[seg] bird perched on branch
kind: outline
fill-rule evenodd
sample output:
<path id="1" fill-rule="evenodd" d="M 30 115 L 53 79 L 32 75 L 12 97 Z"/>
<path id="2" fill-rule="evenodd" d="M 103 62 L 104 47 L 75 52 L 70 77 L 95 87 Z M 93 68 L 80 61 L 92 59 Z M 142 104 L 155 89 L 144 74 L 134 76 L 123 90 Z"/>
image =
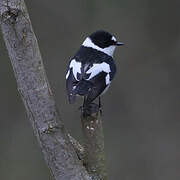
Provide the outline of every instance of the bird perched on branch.
<path id="1" fill-rule="evenodd" d="M 89 106 L 97 98 L 99 98 L 99 107 L 101 106 L 100 97 L 109 87 L 112 80 L 116 72 L 116 66 L 113 59 L 113 54 L 116 47 L 124 44 L 117 41 L 115 37 L 108 32 L 101 30 L 93 33 L 88 37 L 85 40 L 75 55 L 69 62 L 66 75 L 66 86 L 68 98 L 70 104 L 74 103 L 76 99 L 76 96 L 84 96 L 84 102 L 82 107 L 85 108 Z"/>

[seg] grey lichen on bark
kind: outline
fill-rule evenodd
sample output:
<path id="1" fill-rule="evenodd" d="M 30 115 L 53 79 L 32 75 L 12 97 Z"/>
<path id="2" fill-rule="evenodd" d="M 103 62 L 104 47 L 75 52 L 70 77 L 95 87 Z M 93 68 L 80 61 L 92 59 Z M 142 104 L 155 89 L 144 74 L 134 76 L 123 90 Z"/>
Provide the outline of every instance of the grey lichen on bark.
<path id="1" fill-rule="evenodd" d="M 67 134 L 62 120 L 56 107 L 55 101 L 46 75 L 41 55 L 35 35 L 33 31 L 30 19 L 25 5 L 24 0 L 0 0 L 0 20 L 2 33 L 12 65 L 17 82 L 17 87 L 26 108 L 27 113 L 35 134 L 38 140 L 46 162 L 55 180 L 106 180 L 107 176 L 105 164 L 104 147 L 104 142 L 102 126 L 102 122 L 98 113 L 92 113 L 87 116 L 81 115 L 83 132 L 84 136 L 85 146 L 83 147 L 73 138 Z"/>

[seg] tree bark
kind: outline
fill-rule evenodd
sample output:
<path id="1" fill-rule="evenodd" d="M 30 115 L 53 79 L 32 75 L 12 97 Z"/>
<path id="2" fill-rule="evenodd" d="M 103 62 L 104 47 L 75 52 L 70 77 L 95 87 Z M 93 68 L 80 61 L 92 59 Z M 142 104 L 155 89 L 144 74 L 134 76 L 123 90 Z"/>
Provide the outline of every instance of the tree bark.
<path id="1" fill-rule="evenodd" d="M 0 17 L 1 27 L 4 39 L 9 55 L 17 82 L 18 89 L 21 95 L 23 101 L 35 134 L 37 138 L 47 164 L 49 167 L 55 180 L 89 180 L 90 178 L 87 172 L 78 158 L 72 145 L 69 141 L 67 134 L 66 136 L 64 125 L 60 117 L 56 107 L 52 92 L 49 85 L 45 72 L 41 56 L 36 38 L 32 28 L 28 13 L 23 0 L 0 0 Z"/>
<path id="2" fill-rule="evenodd" d="M 84 142 L 84 164 L 87 170 L 92 177 L 93 180 L 97 180 L 98 179 L 103 180 L 107 180 L 107 173 L 105 160 L 104 143 L 104 139 L 102 123 L 101 116 L 98 109 L 98 111 L 93 113 L 92 113 L 89 115 L 82 113 L 81 116 L 82 127 Z"/>
<path id="3" fill-rule="evenodd" d="M 83 147 L 73 138 L 67 134 L 62 120 L 59 115 L 51 89 L 45 72 L 42 59 L 38 45 L 37 40 L 33 31 L 29 16 L 25 5 L 24 0 L 0 0 L 0 20 L 2 33 L 12 65 L 17 82 L 17 87 L 26 108 L 27 113 L 35 134 L 39 143 L 46 162 L 55 180 L 106 180 L 107 176 L 104 157 L 104 143 L 102 125 L 101 119 L 99 118 L 98 111 L 87 116 L 82 115 L 81 118 L 85 143 L 85 147 Z"/>

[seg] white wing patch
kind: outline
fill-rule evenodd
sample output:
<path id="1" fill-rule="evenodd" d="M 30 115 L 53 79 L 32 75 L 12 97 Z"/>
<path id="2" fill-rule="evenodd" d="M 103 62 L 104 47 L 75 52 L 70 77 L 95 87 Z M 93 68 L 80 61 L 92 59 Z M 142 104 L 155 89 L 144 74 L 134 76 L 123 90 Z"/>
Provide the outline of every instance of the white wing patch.
<path id="1" fill-rule="evenodd" d="M 108 73 L 106 76 L 106 85 L 110 84 L 110 75 Z"/>
<path id="2" fill-rule="evenodd" d="M 103 63 L 97 64 L 93 64 L 93 65 L 86 73 L 90 74 L 89 78 L 86 80 L 89 80 L 96 76 L 97 75 L 101 72 L 105 72 L 107 73 L 106 77 L 105 81 L 106 79 L 106 85 L 110 84 L 110 77 L 109 73 L 111 72 L 109 64 L 108 64 L 104 62 Z"/>
<path id="3" fill-rule="evenodd" d="M 77 81 L 78 81 L 77 77 L 77 73 L 81 73 L 81 62 L 78 62 L 74 59 L 73 59 L 70 64 L 69 67 L 70 68 L 72 68 L 72 71 L 74 76 Z M 66 75 L 66 79 L 69 77 L 70 71 L 69 69 Z"/>
<path id="4" fill-rule="evenodd" d="M 66 75 L 66 78 L 67 80 L 70 74 L 70 70 L 69 69 Z"/>
<path id="5" fill-rule="evenodd" d="M 91 79 L 100 73 L 103 72 L 107 73 L 106 78 L 105 76 L 105 81 L 106 85 L 109 85 L 111 83 L 110 79 L 110 75 L 109 73 L 111 72 L 110 67 L 110 65 L 104 62 L 103 63 L 97 64 L 93 64 L 93 66 L 85 73 L 90 74 L 89 78 L 86 80 L 90 80 Z M 74 76 L 77 81 L 78 81 L 77 77 L 77 73 L 81 73 L 81 64 L 82 66 L 81 62 L 77 62 L 74 58 L 70 63 L 69 68 L 72 68 L 72 71 Z M 69 69 L 66 75 L 66 78 L 67 80 L 70 74 L 70 70 Z"/>

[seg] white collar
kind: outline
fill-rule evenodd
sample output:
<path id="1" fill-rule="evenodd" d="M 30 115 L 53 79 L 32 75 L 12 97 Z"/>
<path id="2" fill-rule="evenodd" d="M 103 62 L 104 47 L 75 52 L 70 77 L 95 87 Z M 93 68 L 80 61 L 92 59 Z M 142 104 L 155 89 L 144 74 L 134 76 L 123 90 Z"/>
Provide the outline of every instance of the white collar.
<path id="1" fill-rule="evenodd" d="M 116 46 L 115 45 L 111 45 L 111 46 L 105 48 L 101 48 L 94 44 L 90 38 L 88 36 L 83 43 L 82 45 L 85 47 L 90 47 L 97 50 L 102 52 L 112 57 L 113 57 L 113 54 Z"/>

